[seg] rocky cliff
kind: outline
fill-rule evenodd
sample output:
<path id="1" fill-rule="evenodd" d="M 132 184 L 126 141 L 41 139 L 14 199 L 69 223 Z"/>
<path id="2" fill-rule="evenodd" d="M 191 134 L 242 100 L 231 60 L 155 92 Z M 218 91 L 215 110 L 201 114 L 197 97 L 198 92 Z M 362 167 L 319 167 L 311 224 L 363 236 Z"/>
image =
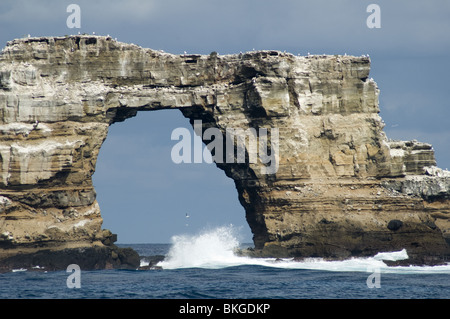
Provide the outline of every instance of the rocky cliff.
<path id="1" fill-rule="evenodd" d="M 98 154 L 111 124 L 135 116 L 138 111 L 176 108 L 192 121 L 201 120 L 201 133 L 213 127 L 227 137 L 227 129 L 266 129 L 270 133 L 265 145 L 273 157 L 268 170 L 268 161 L 251 161 L 250 141 L 244 147 L 245 160 L 240 162 L 237 153 L 231 155 L 235 161 L 216 159 L 216 165 L 234 180 L 247 220 L 254 235 L 255 255 L 277 256 L 347 258 L 406 248 L 412 263 L 433 263 L 447 260 L 450 253 L 450 173 L 436 167 L 432 145 L 413 141 L 391 141 L 385 136 L 379 112 L 377 84 L 369 77 L 370 58 L 330 55 L 301 57 L 275 51 L 261 51 L 222 56 L 214 52 L 209 55 L 175 55 L 118 42 L 106 36 L 80 36 L 28 38 L 10 41 L 0 54 L 0 261 L 4 267 L 44 263 L 51 254 L 54 268 L 63 267 L 64 262 L 81 264 L 84 256 L 97 256 L 94 262 L 86 263 L 84 268 L 135 266 L 135 260 L 112 244 L 114 239 L 110 232 L 101 228 L 102 220 L 92 180 Z"/>

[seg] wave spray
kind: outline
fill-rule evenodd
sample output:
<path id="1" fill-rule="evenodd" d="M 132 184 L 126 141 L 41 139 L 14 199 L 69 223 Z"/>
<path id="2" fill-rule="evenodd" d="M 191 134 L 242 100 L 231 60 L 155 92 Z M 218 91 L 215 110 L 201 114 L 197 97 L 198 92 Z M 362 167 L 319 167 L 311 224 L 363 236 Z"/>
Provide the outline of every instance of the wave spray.
<path id="1" fill-rule="evenodd" d="M 205 268 L 220 268 L 242 264 L 240 257 L 236 256 L 234 252 L 239 246 L 236 230 L 232 225 L 219 227 L 211 230 L 204 231 L 199 234 L 193 235 L 179 235 L 172 237 L 172 246 L 167 255 L 164 261 L 158 264 L 165 269 L 188 268 L 196 267 Z"/>
<path id="2" fill-rule="evenodd" d="M 164 261 L 157 264 L 164 269 L 197 268 L 217 269 L 236 266 L 250 265 L 288 269 L 303 269 L 333 271 L 347 271 L 370 272 L 374 269 L 378 269 L 384 273 L 450 273 L 450 265 L 434 266 L 406 266 L 390 267 L 382 260 L 400 260 L 407 259 L 408 255 L 406 250 L 390 252 L 381 252 L 372 257 L 356 258 L 351 258 L 346 260 L 334 261 L 325 260 L 321 258 L 310 258 L 300 261 L 294 261 L 293 258 L 278 259 L 272 258 L 254 258 L 236 255 L 236 251 L 240 248 L 241 244 L 237 238 L 238 230 L 233 225 L 229 225 L 203 231 L 198 234 L 192 235 L 179 235 L 172 237 L 172 245 Z"/>

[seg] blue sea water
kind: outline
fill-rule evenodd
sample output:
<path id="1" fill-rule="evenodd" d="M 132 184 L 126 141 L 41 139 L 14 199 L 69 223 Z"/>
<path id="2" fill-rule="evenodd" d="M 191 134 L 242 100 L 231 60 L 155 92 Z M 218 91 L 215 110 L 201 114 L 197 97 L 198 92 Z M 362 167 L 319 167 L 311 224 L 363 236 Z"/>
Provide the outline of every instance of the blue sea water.
<path id="1" fill-rule="evenodd" d="M 171 244 L 148 244 L 120 245 L 133 248 L 142 256 L 166 255 L 166 260 L 159 264 L 160 269 L 148 270 L 101 270 L 80 272 L 80 288 L 69 288 L 66 281 L 71 273 L 63 271 L 17 271 L 0 274 L 0 299 L 33 299 L 37 298 L 54 299 L 180 299 L 216 298 L 223 299 L 389 299 L 448 299 L 450 295 L 450 265 L 429 267 L 387 267 L 380 258 L 351 259 L 346 261 L 330 262 L 317 259 L 301 262 L 290 260 L 281 260 L 239 257 L 234 254 L 235 245 L 246 246 L 237 242 L 229 228 L 222 228 L 193 236 L 176 236 Z M 406 251 L 385 254 L 384 258 L 405 258 Z M 146 265 L 144 256 L 141 264 Z"/>

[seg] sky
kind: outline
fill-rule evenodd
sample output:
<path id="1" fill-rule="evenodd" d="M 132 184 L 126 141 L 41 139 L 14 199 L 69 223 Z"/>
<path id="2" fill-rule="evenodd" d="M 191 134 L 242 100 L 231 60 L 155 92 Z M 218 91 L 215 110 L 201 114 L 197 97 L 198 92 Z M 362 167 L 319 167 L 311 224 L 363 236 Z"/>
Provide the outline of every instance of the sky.
<path id="1" fill-rule="evenodd" d="M 187 53 L 206 54 L 215 51 L 222 55 L 262 49 L 286 51 L 295 54 L 324 54 L 371 55 L 371 77 L 376 81 L 380 91 L 380 114 L 386 124 L 385 131 L 389 138 L 405 140 L 415 139 L 433 144 L 439 168 L 450 168 L 450 0 L 419 1 L 415 0 L 315 0 L 271 0 L 102 0 L 98 1 L 20 0 L 1 0 L 0 5 L 0 42 L 3 47 L 7 41 L 25 36 L 53 36 L 83 33 L 112 36 L 120 41 L 177 54 Z M 169 243 L 172 236 L 193 233 L 223 225 L 235 225 L 240 242 L 251 242 L 252 236 L 232 180 L 212 164 L 174 164 L 169 154 L 176 141 L 171 140 L 171 132 L 178 127 L 193 129 L 177 109 L 153 112 L 141 112 L 134 118 L 113 125 L 101 150 L 93 179 L 105 227 L 118 235 L 118 243 Z M 66 21 L 71 12 L 67 12 L 68 4 L 77 4 L 80 8 L 80 28 L 68 28 Z M 371 4 L 377 4 L 380 10 L 380 28 L 369 28 L 366 21 L 373 12 L 366 9 Z"/>

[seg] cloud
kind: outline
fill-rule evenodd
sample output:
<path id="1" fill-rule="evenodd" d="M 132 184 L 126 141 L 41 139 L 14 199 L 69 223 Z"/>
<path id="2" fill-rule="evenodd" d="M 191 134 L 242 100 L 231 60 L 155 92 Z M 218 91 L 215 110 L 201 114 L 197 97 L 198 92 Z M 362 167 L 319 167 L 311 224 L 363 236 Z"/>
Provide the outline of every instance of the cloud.
<path id="1" fill-rule="evenodd" d="M 129 0 L 125 1 L 121 0 L 108 0 L 86 1 L 88 0 L 78 1 L 74 1 L 79 4 L 85 17 L 90 20 L 93 25 L 106 23 L 111 26 L 120 23 L 125 23 L 137 25 L 145 23 L 153 18 L 158 13 L 154 10 L 156 9 L 155 1 L 147 0 Z"/>
<path id="2" fill-rule="evenodd" d="M 366 7 L 374 1 L 330 0 L 307 1 L 303 0 L 288 0 L 272 1 L 250 0 L 243 1 L 233 0 L 224 1 L 212 0 L 101 0 L 97 1 L 77 0 L 54 1 L 48 0 L 29 1 L 23 0 L 4 0 L 0 5 L 0 23 L 3 27 L 0 36 L 5 36 L 14 30 L 35 35 L 70 34 L 77 30 L 67 28 L 65 22 L 68 15 L 66 8 L 71 2 L 81 6 L 82 31 L 116 35 L 121 40 L 157 49 L 161 48 L 179 53 L 185 50 L 197 53 L 208 53 L 214 50 L 225 53 L 233 53 L 254 49 L 280 49 L 305 54 L 309 51 L 316 53 L 377 53 L 390 54 L 394 52 L 411 55 L 442 54 L 450 50 L 450 41 L 448 34 L 450 27 L 450 4 L 447 0 L 419 1 L 394 1 L 380 0 L 376 2 L 381 8 L 381 29 L 368 29 L 366 23 L 367 16 Z"/>
<path id="3" fill-rule="evenodd" d="M 27 21 L 31 21 L 35 22 L 39 20 L 43 21 L 55 19 L 55 9 L 59 8 L 66 8 L 62 6 L 57 4 L 55 6 L 55 1 L 47 0 L 32 1 L 20 0 L 3 0 L 0 5 L 0 18 L 2 22 L 10 23 L 13 25 L 17 25 L 21 23 L 26 23 Z"/>
<path id="4" fill-rule="evenodd" d="M 155 14 L 154 5 L 154 1 L 145 0 L 99 0 L 95 1 L 79 0 L 66 0 L 62 1 L 48 0 L 38 0 L 34 1 L 24 0 L 2 0 L 0 7 L 0 18 L 4 21 L 11 23 L 17 23 L 18 20 L 22 22 L 27 21 L 37 24 L 42 24 L 46 21 L 53 21 L 60 20 L 64 22 L 66 17 L 70 14 L 66 10 L 68 5 L 73 3 L 79 5 L 81 9 L 82 18 L 96 19 L 100 23 L 108 22 L 112 25 L 118 21 L 122 22 L 127 21 L 131 23 L 139 22 L 137 23 L 145 22 Z"/>

